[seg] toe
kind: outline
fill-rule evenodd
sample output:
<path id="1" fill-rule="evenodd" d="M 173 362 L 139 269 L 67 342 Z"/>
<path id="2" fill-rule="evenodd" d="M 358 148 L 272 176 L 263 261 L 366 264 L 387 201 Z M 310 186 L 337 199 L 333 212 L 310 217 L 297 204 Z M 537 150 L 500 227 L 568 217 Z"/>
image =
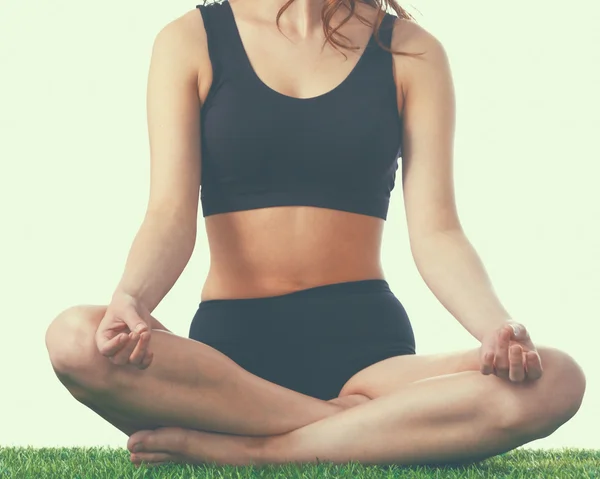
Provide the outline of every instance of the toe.
<path id="1" fill-rule="evenodd" d="M 151 430 L 141 430 L 136 432 L 130 436 L 127 442 L 127 449 L 131 452 L 138 452 L 143 450 L 144 444 L 149 436 L 155 432 Z"/>
<path id="2" fill-rule="evenodd" d="M 189 436 L 191 431 L 186 429 L 173 427 L 166 427 L 155 430 L 152 435 L 147 438 L 148 445 L 154 450 L 178 454 L 185 454 L 189 451 L 187 447 Z"/>
<path id="3" fill-rule="evenodd" d="M 137 432 L 131 436 L 128 442 L 128 449 L 133 453 L 138 453 L 145 452 L 152 453 L 156 452 L 176 454 L 185 454 L 188 434 L 189 431 L 181 428 L 169 427 L 165 427 L 150 431 L 141 431 Z"/>

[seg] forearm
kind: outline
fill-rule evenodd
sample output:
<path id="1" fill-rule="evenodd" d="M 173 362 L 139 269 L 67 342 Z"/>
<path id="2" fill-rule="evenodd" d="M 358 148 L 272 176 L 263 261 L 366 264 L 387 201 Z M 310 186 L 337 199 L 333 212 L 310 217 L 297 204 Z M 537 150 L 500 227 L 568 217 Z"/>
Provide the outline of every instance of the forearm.
<path id="1" fill-rule="evenodd" d="M 414 242 L 412 250 L 416 265 L 426 284 L 441 303 L 474 337 L 480 340 L 486 332 L 498 326 L 511 317 L 495 293 L 489 277 L 479 256 L 465 234 L 459 230 L 446 232 L 441 232 Z"/>
<path id="2" fill-rule="evenodd" d="M 190 258 L 194 248 L 196 236 L 196 220 L 186 215 L 169 212 L 148 212 L 131 246 L 123 275 L 113 295 L 124 293 L 137 298 L 151 313 L 173 286 L 182 273 Z M 157 329 L 165 328 L 157 321 Z"/>

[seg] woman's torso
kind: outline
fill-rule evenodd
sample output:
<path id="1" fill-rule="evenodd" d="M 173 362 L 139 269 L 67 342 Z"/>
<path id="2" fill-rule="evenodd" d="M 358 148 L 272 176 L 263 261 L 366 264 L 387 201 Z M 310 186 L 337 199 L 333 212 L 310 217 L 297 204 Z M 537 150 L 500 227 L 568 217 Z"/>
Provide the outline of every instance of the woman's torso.
<path id="1" fill-rule="evenodd" d="M 202 300 L 272 296 L 325 284 L 385 277 L 379 260 L 384 220 L 376 217 L 324 208 L 305 206 L 278 206 L 207 216 L 205 222 L 210 253 L 210 268 L 201 296 Z M 343 50 L 348 60 L 327 45 L 322 56 L 318 56 L 323 38 L 308 42 L 294 44 L 281 35 L 274 24 L 275 15 L 258 15 L 252 8 L 253 2 L 234 0 L 231 4 L 247 55 L 257 76 L 276 93 L 298 98 L 312 98 L 334 89 L 345 80 L 356 64 L 362 51 Z M 199 96 L 202 103 L 207 99 L 213 79 L 212 68 L 206 42 L 203 43 L 198 79 Z M 371 34 L 371 28 L 354 19 L 340 30 L 355 46 L 365 46 Z M 363 15 L 373 21 L 375 17 L 372 9 L 363 6 Z M 257 22 L 261 22 L 260 29 L 250 28 Z M 319 58 L 319 70 L 315 69 Z"/>

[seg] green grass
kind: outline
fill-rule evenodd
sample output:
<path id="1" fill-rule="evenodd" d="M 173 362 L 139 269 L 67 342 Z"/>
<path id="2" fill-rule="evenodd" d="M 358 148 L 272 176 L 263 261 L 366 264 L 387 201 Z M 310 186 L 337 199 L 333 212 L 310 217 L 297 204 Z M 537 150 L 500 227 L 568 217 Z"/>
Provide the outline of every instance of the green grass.
<path id="1" fill-rule="evenodd" d="M 0 448 L 0 478 L 30 478 L 41 479 L 48 478 L 71 479 L 164 478 L 168 479 L 183 478 L 231 479 L 256 478 L 293 479 L 350 478 L 366 479 L 377 478 L 395 479 L 448 478 L 517 478 L 529 479 L 538 478 L 571 478 L 575 479 L 600 478 L 600 450 L 567 449 L 538 451 L 519 449 L 474 465 L 461 467 L 386 467 L 364 466 L 358 464 L 338 465 L 325 464 L 298 466 L 294 465 L 257 467 L 229 467 L 169 465 L 152 468 L 147 467 L 135 468 L 129 461 L 129 454 L 125 449 L 91 448 L 35 449 L 31 448 Z"/>

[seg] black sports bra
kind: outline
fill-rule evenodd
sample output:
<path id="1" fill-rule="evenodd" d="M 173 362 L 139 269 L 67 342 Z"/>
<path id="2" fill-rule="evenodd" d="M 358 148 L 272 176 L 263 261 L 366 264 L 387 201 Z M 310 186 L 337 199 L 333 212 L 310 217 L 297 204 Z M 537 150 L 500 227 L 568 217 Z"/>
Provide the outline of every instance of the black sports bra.
<path id="1" fill-rule="evenodd" d="M 319 96 L 303 99 L 292 97 L 276 92 L 261 81 L 255 73 L 245 52 L 229 2 L 197 5 L 203 17 L 213 71 L 213 82 L 201 110 L 202 175 L 201 198 L 203 216 L 277 206 L 313 206 L 361 214 L 386 219 L 391 191 L 394 186 L 401 148 L 401 120 L 397 107 L 397 96 L 393 73 L 392 55 L 379 47 L 373 35 L 353 71 L 337 87 Z M 380 41 L 389 48 L 395 16 L 386 13 L 380 31 Z"/>

